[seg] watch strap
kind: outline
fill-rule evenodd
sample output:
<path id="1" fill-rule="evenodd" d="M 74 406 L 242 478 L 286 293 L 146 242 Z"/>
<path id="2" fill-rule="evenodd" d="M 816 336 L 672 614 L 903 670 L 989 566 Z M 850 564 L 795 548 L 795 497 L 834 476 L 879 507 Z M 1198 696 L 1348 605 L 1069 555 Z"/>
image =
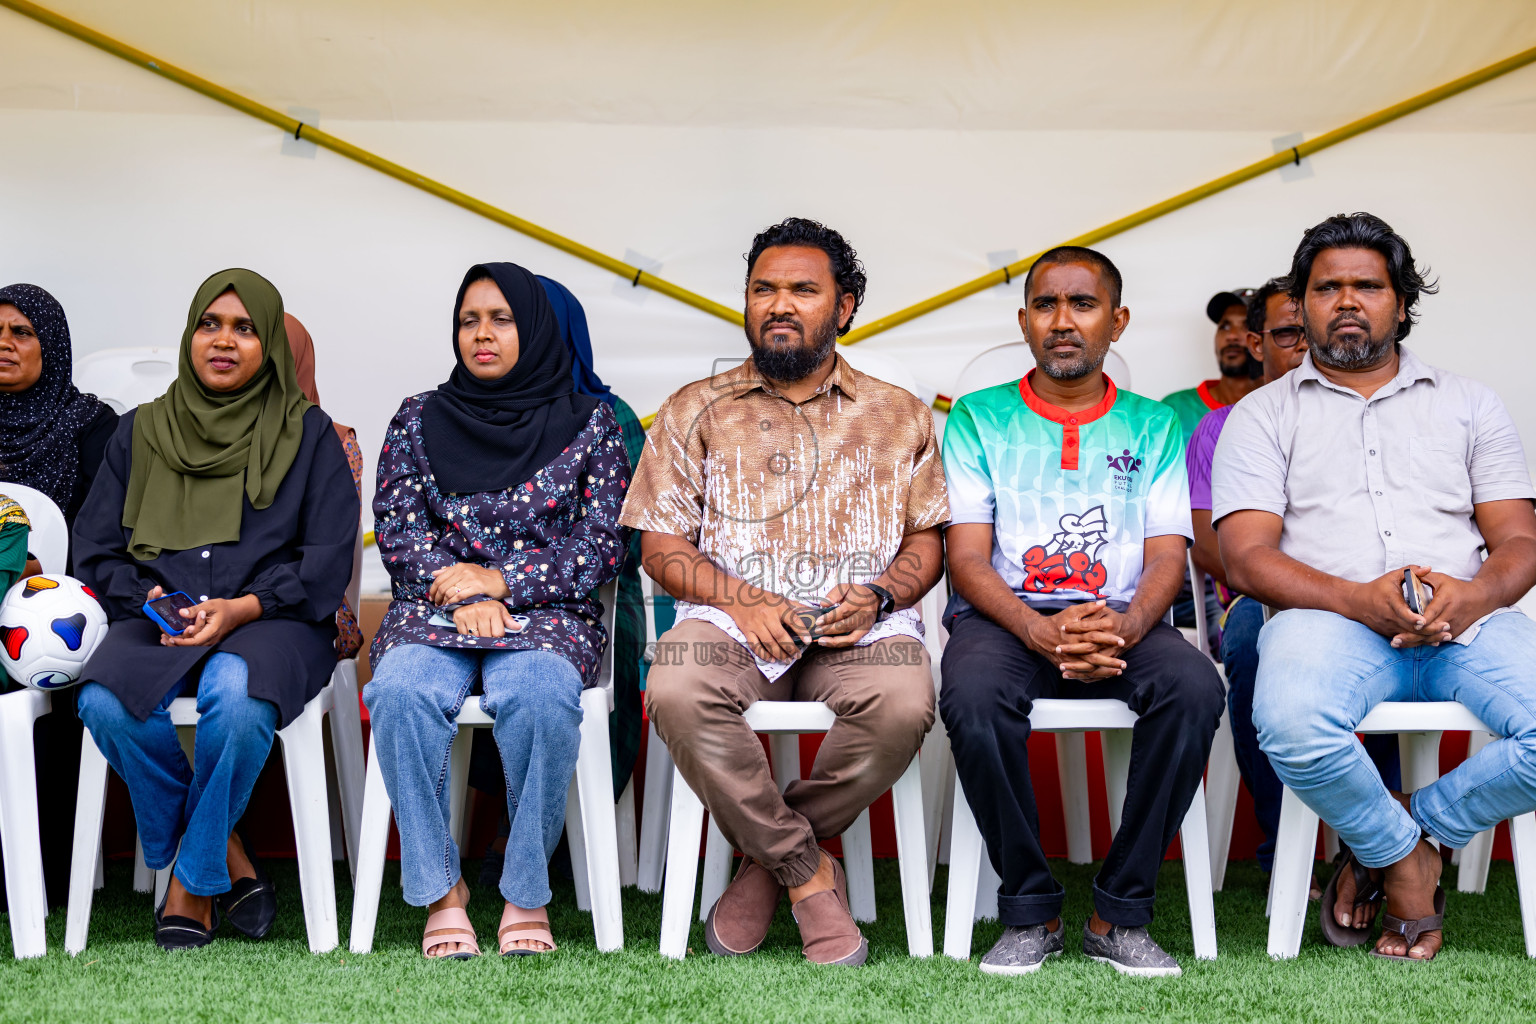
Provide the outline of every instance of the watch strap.
<path id="1" fill-rule="evenodd" d="M 863 585 L 872 591 L 880 599 L 880 603 L 876 618 L 877 623 L 889 617 L 895 610 L 895 600 L 890 591 L 876 584 L 867 583 Z"/>

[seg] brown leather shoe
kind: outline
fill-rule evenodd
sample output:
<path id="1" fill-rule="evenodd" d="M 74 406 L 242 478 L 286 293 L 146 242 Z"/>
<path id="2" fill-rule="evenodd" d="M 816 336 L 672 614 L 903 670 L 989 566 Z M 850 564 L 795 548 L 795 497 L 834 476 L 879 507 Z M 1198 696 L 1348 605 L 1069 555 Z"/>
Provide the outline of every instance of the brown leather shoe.
<path id="1" fill-rule="evenodd" d="M 838 860 L 830 858 L 834 875 L 834 888 L 817 893 L 792 904 L 791 910 L 801 932 L 804 954 L 811 963 L 854 966 L 862 965 L 867 959 L 869 944 L 852 918 L 848 903 L 846 877 Z"/>
<path id="2" fill-rule="evenodd" d="M 711 909 L 705 924 L 705 937 L 708 948 L 717 955 L 738 956 L 755 952 L 764 941 L 785 889 L 770 872 L 748 856 L 736 876 Z"/>

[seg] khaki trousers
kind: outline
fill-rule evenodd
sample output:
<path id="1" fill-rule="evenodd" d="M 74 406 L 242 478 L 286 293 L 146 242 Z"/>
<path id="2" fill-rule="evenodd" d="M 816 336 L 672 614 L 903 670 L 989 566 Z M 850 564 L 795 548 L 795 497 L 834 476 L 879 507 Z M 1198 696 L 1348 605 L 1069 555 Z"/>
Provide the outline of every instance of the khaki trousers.
<path id="1" fill-rule="evenodd" d="M 645 690 L 647 712 L 683 776 L 733 846 L 759 862 L 787 887 L 808 882 L 819 866 L 819 841 L 839 834 L 905 771 L 934 720 L 934 685 L 928 656 L 920 642 L 901 636 L 853 649 L 810 648 L 777 682 L 767 682 L 747 649 L 715 626 L 700 620 L 685 620 L 660 638 Z M 791 783 L 782 796 L 773 780 L 762 743 L 742 717 L 756 700 L 824 701 L 836 716 L 807 777 Z"/>

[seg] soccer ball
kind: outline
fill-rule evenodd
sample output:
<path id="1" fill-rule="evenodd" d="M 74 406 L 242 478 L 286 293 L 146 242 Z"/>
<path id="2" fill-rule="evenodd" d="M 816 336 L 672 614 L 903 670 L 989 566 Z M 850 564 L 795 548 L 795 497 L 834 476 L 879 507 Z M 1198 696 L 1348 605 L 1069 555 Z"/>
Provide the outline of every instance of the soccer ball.
<path id="1" fill-rule="evenodd" d="M 31 576 L 13 585 L 0 602 L 0 664 L 12 680 L 37 689 L 52 690 L 76 683 L 86 661 L 105 637 L 108 626 L 106 614 L 92 591 L 79 581 L 60 573 Z"/>

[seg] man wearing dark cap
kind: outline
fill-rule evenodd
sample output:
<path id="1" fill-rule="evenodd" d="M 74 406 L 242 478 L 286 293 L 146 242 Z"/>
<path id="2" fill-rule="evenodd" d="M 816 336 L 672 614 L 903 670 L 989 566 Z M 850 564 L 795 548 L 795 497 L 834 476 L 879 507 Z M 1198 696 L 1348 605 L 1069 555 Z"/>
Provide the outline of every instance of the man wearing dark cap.
<path id="1" fill-rule="evenodd" d="M 1186 443 L 1203 417 L 1212 410 L 1234 404 L 1255 388 L 1259 382 L 1247 347 L 1246 300 L 1253 289 L 1220 292 L 1211 298 L 1206 307 L 1207 316 L 1216 326 L 1214 342 L 1221 377 L 1206 380 L 1195 387 L 1175 392 L 1162 399 L 1178 416 Z"/>

